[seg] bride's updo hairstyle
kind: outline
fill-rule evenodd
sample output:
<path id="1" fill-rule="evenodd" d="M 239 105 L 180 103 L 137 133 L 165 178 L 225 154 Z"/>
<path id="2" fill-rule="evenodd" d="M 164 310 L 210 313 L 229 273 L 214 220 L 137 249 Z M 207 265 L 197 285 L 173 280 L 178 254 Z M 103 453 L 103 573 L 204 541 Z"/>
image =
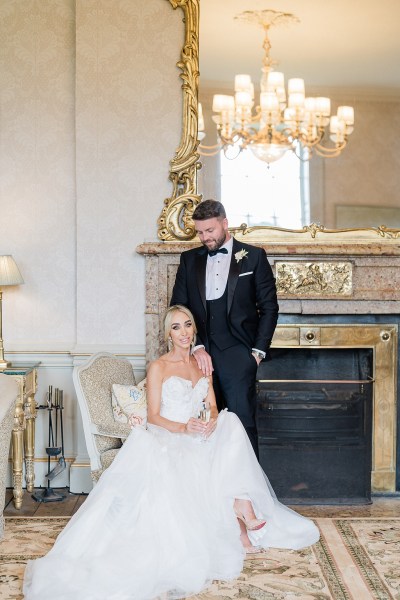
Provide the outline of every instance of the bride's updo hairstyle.
<path id="1" fill-rule="evenodd" d="M 182 305 L 174 305 L 169 307 L 166 312 L 164 318 L 164 339 L 167 343 L 170 335 L 173 319 L 173 315 L 177 312 L 181 312 L 185 314 L 191 321 L 193 326 L 194 336 L 192 343 L 194 346 L 197 331 L 196 324 L 193 316 L 190 310 L 186 307 Z"/>

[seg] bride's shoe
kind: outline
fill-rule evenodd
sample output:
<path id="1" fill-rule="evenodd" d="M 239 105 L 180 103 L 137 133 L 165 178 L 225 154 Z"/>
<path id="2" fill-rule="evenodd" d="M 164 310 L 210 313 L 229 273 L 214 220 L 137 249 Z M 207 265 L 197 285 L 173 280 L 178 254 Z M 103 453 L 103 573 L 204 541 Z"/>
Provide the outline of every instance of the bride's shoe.
<path id="1" fill-rule="evenodd" d="M 259 546 L 248 546 L 250 547 L 245 547 L 246 554 L 257 554 L 264 553 L 265 551 L 265 549 L 263 547 Z"/>
<path id="2" fill-rule="evenodd" d="M 266 522 L 265 520 L 255 519 L 245 519 L 244 515 L 236 510 L 235 509 L 235 514 L 237 518 L 241 520 L 244 524 L 247 530 L 252 531 L 259 530 L 263 528 L 265 526 Z"/>

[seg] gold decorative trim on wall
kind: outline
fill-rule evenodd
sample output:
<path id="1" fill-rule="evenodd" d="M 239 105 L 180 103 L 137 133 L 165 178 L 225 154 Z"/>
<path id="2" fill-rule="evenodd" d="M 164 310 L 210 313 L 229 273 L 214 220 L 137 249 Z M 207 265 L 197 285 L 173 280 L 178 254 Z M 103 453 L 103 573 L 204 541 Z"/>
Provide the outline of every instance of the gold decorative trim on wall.
<path id="1" fill-rule="evenodd" d="M 309 297 L 326 297 L 349 296 L 352 294 L 352 263 L 348 262 L 308 262 L 298 261 L 292 262 L 284 261 L 275 263 L 276 269 L 276 282 L 278 294 L 284 296 Z"/>
<path id="2" fill-rule="evenodd" d="M 184 15 L 185 30 L 184 45 L 181 51 L 181 58 L 177 65 L 181 70 L 183 102 L 182 121 L 182 132 L 180 144 L 173 158 L 170 162 L 170 173 L 169 177 L 173 184 L 173 189 L 171 197 L 164 200 L 164 207 L 158 220 L 158 238 L 164 241 L 180 240 L 185 241 L 192 239 L 195 235 L 194 225 L 191 217 L 196 207 L 201 200 L 201 196 L 197 194 L 197 171 L 201 166 L 197 152 L 198 142 L 198 88 L 199 66 L 199 0 L 168 0 L 174 9 L 181 8 Z"/>
<path id="3" fill-rule="evenodd" d="M 382 225 L 377 227 L 329 229 L 322 225 L 312 223 L 300 229 L 289 229 L 281 227 L 269 226 L 258 226 L 250 227 L 246 224 L 236 227 L 230 228 L 231 233 L 238 239 L 242 239 L 246 241 L 268 242 L 275 241 L 298 242 L 319 241 L 330 242 L 347 241 L 364 242 L 368 240 L 369 242 L 392 241 L 400 240 L 400 229 L 392 228 Z"/>

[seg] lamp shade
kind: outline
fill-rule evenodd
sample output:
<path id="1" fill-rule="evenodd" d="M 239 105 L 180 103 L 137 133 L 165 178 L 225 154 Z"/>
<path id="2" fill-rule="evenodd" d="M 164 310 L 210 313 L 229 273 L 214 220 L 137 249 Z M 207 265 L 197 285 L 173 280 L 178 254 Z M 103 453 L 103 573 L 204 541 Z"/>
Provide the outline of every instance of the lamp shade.
<path id="1" fill-rule="evenodd" d="M 23 284 L 24 282 L 20 272 L 16 263 L 11 255 L 0 255 L 0 286 L 6 286 Z"/>

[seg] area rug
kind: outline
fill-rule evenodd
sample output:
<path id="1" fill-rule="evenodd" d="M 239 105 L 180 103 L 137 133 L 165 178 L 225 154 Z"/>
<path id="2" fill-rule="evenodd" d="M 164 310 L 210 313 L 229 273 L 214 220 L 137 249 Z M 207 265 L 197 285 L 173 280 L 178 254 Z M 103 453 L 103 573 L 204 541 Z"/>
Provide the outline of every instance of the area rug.
<path id="1" fill-rule="evenodd" d="M 400 518 L 384 518 L 336 519 L 320 518 L 315 520 L 321 531 L 321 539 L 315 546 L 300 551 L 270 550 L 265 554 L 255 555 L 246 561 L 241 577 L 230 583 L 216 582 L 205 592 L 196 596 L 194 600 L 400 600 Z M 68 521 L 69 517 L 23 518 L 6 518 L 6 532 L 4 540 L 0 544 L 0 600 L 22 600 L 22 581 L 26 560 L 44 555 L 52 546 L 57 536 Z"/>

